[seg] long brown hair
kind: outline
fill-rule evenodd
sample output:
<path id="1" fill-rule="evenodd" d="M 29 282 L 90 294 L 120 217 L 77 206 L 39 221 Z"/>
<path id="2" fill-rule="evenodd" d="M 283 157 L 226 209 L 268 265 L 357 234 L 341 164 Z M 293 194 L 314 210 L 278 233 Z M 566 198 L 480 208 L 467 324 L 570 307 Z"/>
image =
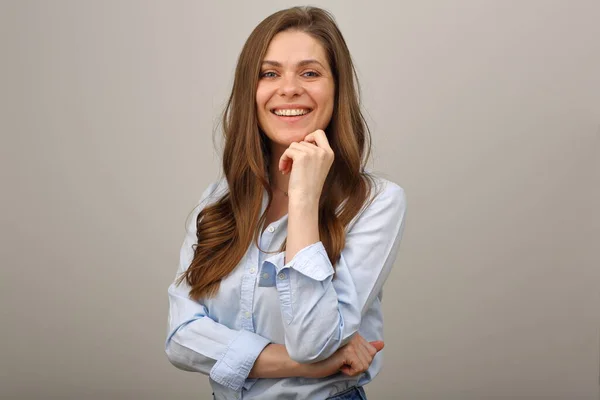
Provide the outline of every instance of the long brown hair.
<path id="1" fill-rule="evenodd" d="M 232 91 L 223 114 L 222 123 L 224 137 L 223 170 L 229 190 L 217 201 L 201 210 L 196 221 L 198 243 L 194 245 L 194 256 L 189 268 L 178 278 L 178 285 L 185 279 L 190 287 L 190 297 L 196 300 L 215 295 L 219 288 L 220 281 L 233 271 L 245 254 L 252 241 L 258 246 L 259 230 L 266 218 L 266 213 L 261 215 L 263 188 L 268 194 L 268 208 L 272 202 L 273 194 L 269 182 L 270 149 L 268 139 L 258 126 L 256 96 L 261 64 L 271 40 L 277 33 L 288 30 L 297 30 L 307 33 L 320 42 L 326 52 L 330 68 L 334 76 L 335 94 L 333 115 L 325 131 L 335 157 L 325 182 L 319 204 L 319 234 L 331 262 L 334 267 L 345 244 L 345 229 L 366 203 L 374 184 L 374 178 L 363 169 L 370 156 L 371 146 L 370 132 L 360 109 L 360 89 L 355 69 L 345 41 L 331 14 L 323 9 L 312 7 L 294 7 L 271 14 L 255 28 L 247 40 L 238 59 Z M 285 241 L 279 251 L 285 251 Z"/>

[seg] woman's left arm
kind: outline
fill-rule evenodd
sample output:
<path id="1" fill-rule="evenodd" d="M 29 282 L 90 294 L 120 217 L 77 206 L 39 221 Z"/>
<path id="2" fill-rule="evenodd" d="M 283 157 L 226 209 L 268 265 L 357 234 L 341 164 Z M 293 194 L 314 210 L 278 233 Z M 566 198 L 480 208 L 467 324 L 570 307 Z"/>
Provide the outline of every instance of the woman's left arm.
<path id="1" fill-rule="evenodd" d="M 290 258 L 286 260 L 286 251 L 270 257 L 265 261 L 273 264 L 277 273 L 276 283 L 284 322 L 286 348 L 291 358 L 299 363 L 310 363 L 328 358 L 339 348 L 348 342 L 359 329 L 364 312 L 371 306 L 379 294 L 396 258 L 404 227 L 406 207 L 406 198 L 403 188 L 386 180 L 386 185 L 350 228 L 346 236 L 345 246 L 336 265 L 334 278 L 334 270 L 323 244 L 313 232 L 315 223 L 310 204 L 302 206 L 293 204 L 294 200 L 290 197 L 288 227 L 288 254 Z M 372 341 L 378 338 L 367 338 Z M 301 249 L 295 251 L 294 246 Z"/>

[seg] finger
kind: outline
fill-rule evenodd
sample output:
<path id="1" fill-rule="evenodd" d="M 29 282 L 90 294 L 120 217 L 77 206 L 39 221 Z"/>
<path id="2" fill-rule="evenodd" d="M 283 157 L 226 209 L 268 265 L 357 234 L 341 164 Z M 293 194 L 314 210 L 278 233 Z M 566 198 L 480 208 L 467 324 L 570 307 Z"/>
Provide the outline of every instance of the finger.
<path id="1" fill-rule="evenodd" d="M 344 363 L 348 370 L 348 375 L 353 376 L 361 372 L 364 369 L 362 357 L 360 354 L 360 351 L 356 345 L 349 344 L 346 348 L 345 355 L 345 361 Z"/>
<path id="2" fill-rule="evenodd" d="M 317 130 L 305 136 L 303 140 L 305 142 L 313 143 L 317 146 L 319 147 L 326 148 L 330 147 L 327 139 L 326 136 L 322 130 Z"/>
<path id="3" fill-rule="evenodd" d="M 312 142 L 316 143 L 317 146 L 324 149 L 331 150 L 328 140 L 324 131 L 319 129 L 305 136 L 304 141 Z"/>
<path id="4" fill-rule="evenodd" d="M 291 170 L 291 166 L 294 160 L 298 158 L 303 152 L 299 149 L 288 147 L 290 148 L 286 149 L 280 158 L 279 163 L 279 170 L 285 173 Z"/>
<path id="5" fill-rule="evenodd" d="M 370 355 L 368 350 L 364 344 L 361 344 L 358 349 L 359 356 L 363 365 L 362 364 L 362 368 L 361 372 L 366 370 L 370 367 L 373 357 Z"/>
<path id="6" fill-rule="evenodd" d="M 319 147 L 314 144 L 315 143 L 303 141 L 298 144 L 298 148 L 301 148 L 313 157 L 327 162 L 329 159 L 328 155 L 329 151 L 325 149 Z"/>
<path id="7" fill-rule="evenodd" d="M 355 365 L 346 364 L 340 368 L 340 371 L 349 376 L 354 376 L 358 375 L 361 371 L 360 367 L 358 367 L 355 362 Z"/>
<path id="8" fill-rule="evenodd" d="M 291 169 L 292 160 L 286 155 L 284 158 L 283 154 L 279 162 L 279 170 L 283 175 L 290 167 Z"/>
<path id="9" fill-rule="evenodd" d="M 298 151 L 310 157 L 313 157 L 316 152 L 320 149 L 315 145 L 305 142 L 293 142 L 290 146 L 290 148 Z"/>
<path id="10" fill-rule="evenodd" d="M 324 150 L 320 149 L 314 144 L 307 142 L 301 142 L 297 145 L 298 147 L 297 148 L 308 153 L 309 154 L 315 154 L 315 153 L 323 151 Z"/>
<path id="11" fill-rule="evenodd" d="M 297 148 L 300 148 L 300 146 L 303 148 L 318 149 L 318 146 L 313 142 L 302 141 L 297 144 L 299 147 Z"/>
<path id="12" fill-rule="evenodd" d="M 376 348 L 369 342 L 360 335 L 357 338 L 357 344 L 360 346 L 363 357 L 366 361 L 366 365 L 365 370 L 369 368 L 373 360 L 373 359 L 377 352 Z"/>
<path id="13" fill-rule="evenodd" d="M 305 137 L 301 143 L 311 143 L 317 146 L 317 144 L 316 139 L 315 139 L 313 134 L 312 133 L 305 136 Z"/>
<path id="14" fill-rule="evenodd" d="M 356 338 L 358 343 L 365 348 L 368 349 L 372 346 L 371 345 L 364 337 L 359 334 L 357 334 Z"/>
<path id="15" fill-rule="evenodd" d="M 307 143 L 304 143 L 304 144 L 296 142 L 292 142 L 290 145 L 283 154 L 289 153 L 288 154 L 292 159 L 294 155 L 295 155 L 306 152 L 307 147 L 305 146 L 311 146 Z M 314 145 L 313 148 L 317 148 Z"/>
<path id="16" fill-rule="evenodd" d="M 302 141 L 304 142 L 295 143 L 293 144 L 296 149 L 309 152 L 312 153 L 319 150 L 319 149 L 315 144 Z"/>
<path id="17" fill-rule="evenodd" d="M 373 356 L 374 357 L 377 353 L 377 351 L 375 347 L 369 342 L 366 341 L 366 339 L 363 343 L 363 347 L 370 357 L 372 363 Z"/>
<path id="18" fill-rule="evenodd" d="M 341 367 L 340 370 L 342 373 L 348 376 L 353 376 L 354 374 L 353 370 L 349 366 L 345 365 Z"/>
<path id="19" fill-rule="evenodd" d="M 363 345 L 357 342 L 353 347 L 350 355 L 352 358 L 353 363 L 351 363 L 352 368 L 356 374 L 365 371 L 369 367 L 370 363 L 370 358 Z"/>

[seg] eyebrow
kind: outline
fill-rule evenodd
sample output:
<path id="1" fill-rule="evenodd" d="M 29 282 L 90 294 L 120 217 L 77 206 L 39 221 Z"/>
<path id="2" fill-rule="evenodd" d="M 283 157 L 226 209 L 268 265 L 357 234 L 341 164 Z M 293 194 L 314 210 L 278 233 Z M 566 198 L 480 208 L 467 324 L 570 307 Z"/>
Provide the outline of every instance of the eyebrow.
<path id="1" fill-rule="evenodd" d="M 325 69 L 325 68 L 322 63 L 315 59 L 307 59 L 305 60 L 299 61 L 296 65 L 297 67 L 301 67 L 310 64 L 317 64 L 321 66 L 321 67 Z M 262 64 L 268 64 L 277 67 L 282 67 L 282 65 L 280 62 L 269 60 L 264 60 Z"/>

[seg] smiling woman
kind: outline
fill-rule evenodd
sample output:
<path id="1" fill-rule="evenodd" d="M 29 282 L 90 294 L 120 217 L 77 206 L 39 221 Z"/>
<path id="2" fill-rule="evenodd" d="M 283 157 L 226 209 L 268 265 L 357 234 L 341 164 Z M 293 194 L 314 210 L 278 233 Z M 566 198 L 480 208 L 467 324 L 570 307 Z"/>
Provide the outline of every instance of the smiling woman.
<path id="1" fill-rule="evenodd" d="M 182 247 L 176 279 L 169 287 L 169 329 L 166 345 L 167 356 L 176 367 L 209 375 L 216 399 L 366 399 L 363 387 L 381 371 L 383 342 L 382 289 L 397 255 L 404 228 L 406 200 L 402 187 L 367 172 L 364 167 L 370 155 L 370 136 L 358 102 L 358 83 L 348 48 L 330 13 L 315 7 L 294 7 L 268 16 L 252 31 L 239 56 L 232 91 L 223 116 L 224 151 L 223 163 L 224 178 L 213 182 L 204 192 L 190 222 Z"/>

